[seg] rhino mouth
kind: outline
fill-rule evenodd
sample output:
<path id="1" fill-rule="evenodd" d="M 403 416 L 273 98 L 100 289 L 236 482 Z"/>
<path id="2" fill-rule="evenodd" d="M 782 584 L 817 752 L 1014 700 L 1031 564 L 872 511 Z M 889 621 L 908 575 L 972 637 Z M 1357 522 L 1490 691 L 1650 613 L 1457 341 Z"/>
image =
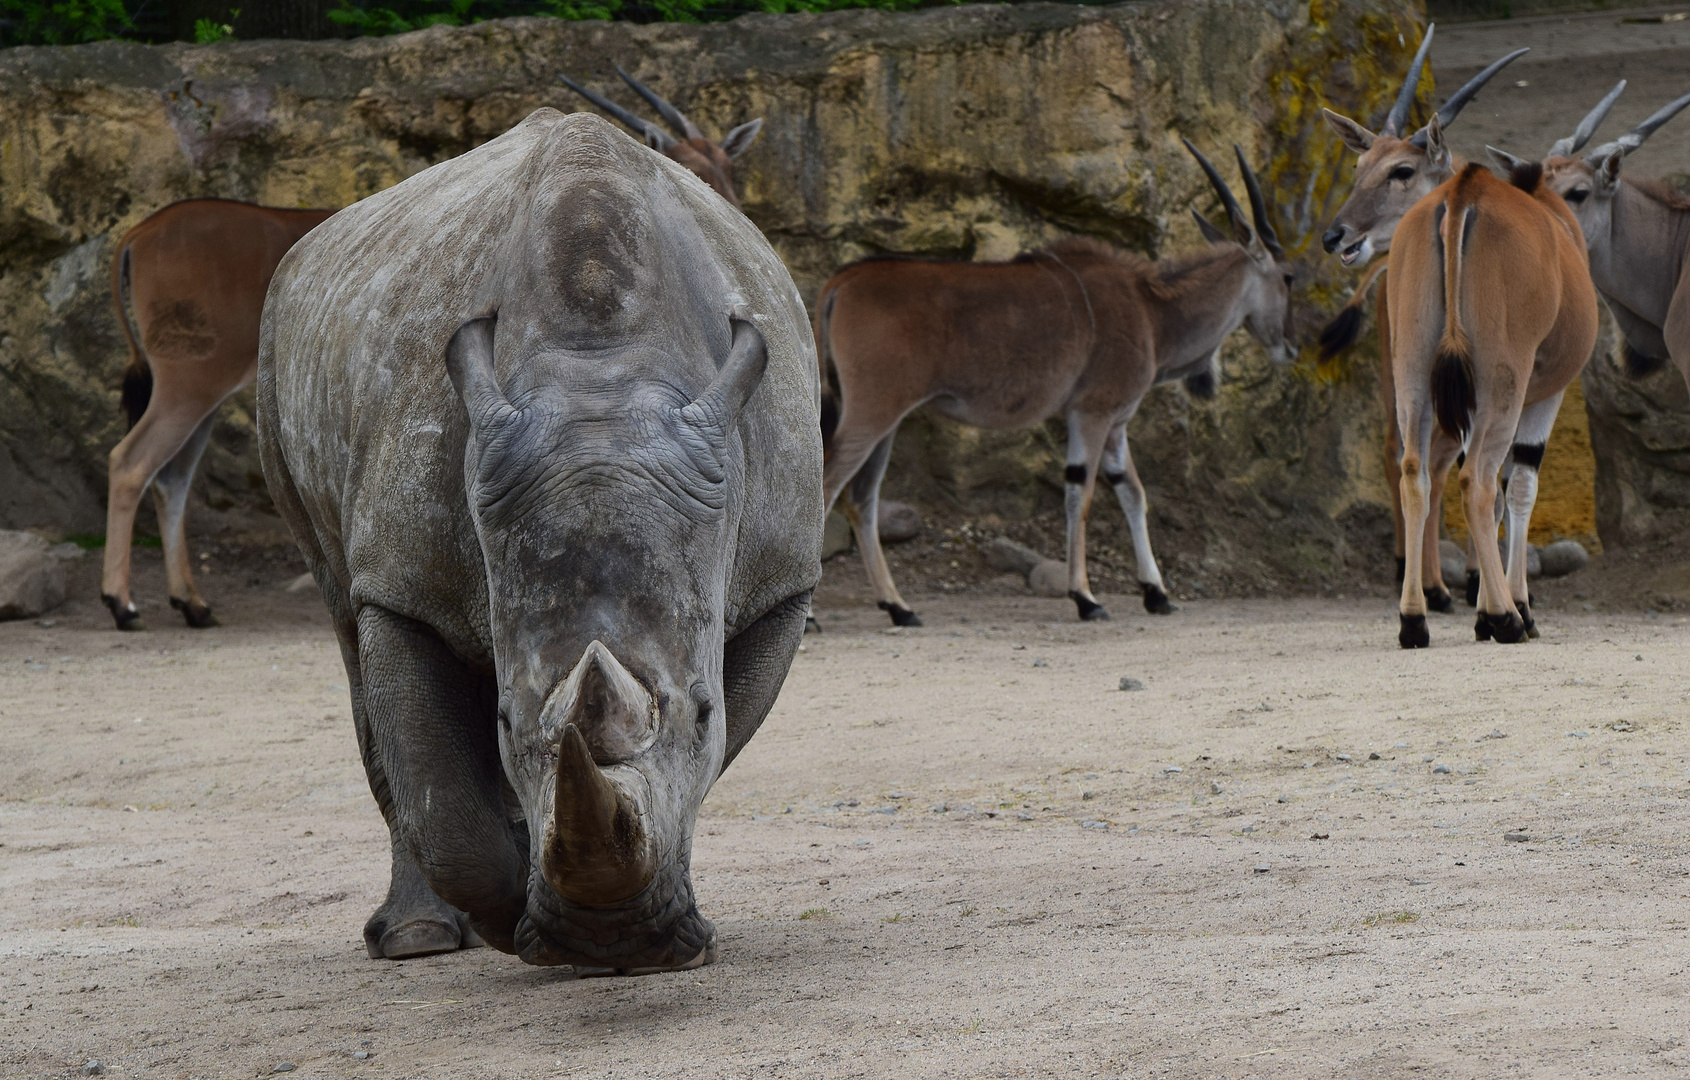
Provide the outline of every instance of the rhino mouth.
<path id="1" fill-rule="evenodd" d="M 716 952 L 716 926 L 699 912 L 685 865 L 673 864 L 660 870 L 648 887 L 624 903 L 608 908 L 581 906 L 556 893 L 540 874 L 531 875 L 527 910 L 517 924 L 513 940 L 520 960 L 538 966 L 572 965 L 580 976 L 609 975 L 636 975 L 695 968 L 714 961 Z"/>

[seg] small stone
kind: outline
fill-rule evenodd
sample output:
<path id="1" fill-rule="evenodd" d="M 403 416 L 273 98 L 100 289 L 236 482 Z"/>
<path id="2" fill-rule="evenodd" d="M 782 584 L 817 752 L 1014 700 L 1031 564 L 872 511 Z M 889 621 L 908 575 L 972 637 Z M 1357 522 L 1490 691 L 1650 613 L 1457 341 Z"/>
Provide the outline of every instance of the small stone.
<path id="1" fill-rule="evenodd" d="M 1529 841 L 1529 834 L 1522 832 L 1509 832 L 1504 834 L 1504 841 L 1511 842 L 1523 843 Z"/>
<path id="2" fill-rule="evenodd" d="M 1562 540 L 1548 545 L 1541 549 L 1539 556 L 1541 574 L 1546 577 L 1558 577 L 1575 572 L 1589 563 L 1590 555 L 1583 545 L 1574 540 Z"/>
<path id="3" fill-rule="evenodd" d="M 1643 656 L 1641 654 L 1636 654 L 1633 659 L 1640 662 L 1643 660 Z"/>
<path id="4" fill-rule="evenodd" d="M 1027 579 L 1028 586 L 1036 595 L 1054 598 L 1066 598 L 1069 592 L 1068 577 L 1068 568 L 1064 562 L 1052 560 L 1042 560 L 1028 572 Z"/>
<path id="5" fill-rule="evenodd" d="M 1353 758 L 1347 754 L 1337 754 L 1335 756 L 1336 760 L 1343 762 L 1350 762 Z"/>
<path id="6" fill-rule="evenodd" d="M 1370 752 L 1367 760 L 1374 761 L 1382 760 L 1381 755 L 1376 752 Z"/>
<path id="7" fill-rule="evenodd" d="M 1216 781 L 1212 781 L 1210 787 L 1211 795 L 1218 795 L 1223 794 L 1223 787 Z"/>
<path id="8" fill-rule="evenodd" d="M 1183 772 L 1183 768 L 1176 765 L 1169 765 L 1164 768 L 1164 774 L 1178 774 Z"/>
<path id="9" fill-rule="evenodd" d="M 1081 827 L 1085 829 L 1108 831 L 1109 826 L 1108 822 L 1092 819 L 1081 820 Z"/>
<path id="10" fill-rule="evenodd" d="M 284 1073 L 294 1071 L 296 1068 L 295 1064 L 289 1061 L 283 1061 L 272 1067 L 272 1073 Z"/>
<path id="11" fill-rule="evenodd" d="M 1082 800 L 1087 801 L 1091 800 L 1095 797 L 1093 792 L 1089 791 L 1082 791 Z"/>
<path id="12" fill-rule="evenodd" d="M 1024 578 L 1044 559 L 1037 552 L 1005 537 L 996 537 L 980 549 L 989 567 L 1000 572 L 1015 573 Z"/>
<path id="13" fill-rule="evenodd" d="M 1450 774 L 1452 771 L 1450 767 L 1446 765 L 1438 765 L 1433 768 L 1432 772 L 1435 774 L 1446 775 Z"/>
<path id="14" fill-rule="evenodd" d="M 1582 731 L 1573 731 L 1567 733 L 1567 737 L 1582 739 L 1587 738 L 1589 733 Z"/>
<path id="15" fill-rule="evenodd" d="M 1032 666 L 1036 668 L 1043 667 L 1048 667 L 1049 665 L 1047 660 L 1042 658 L 1037 658 L 1032 661 Z"/>
<path id="16" fill-rule="evenodd" d="M 1621 720 L 1610 725 L 1611 730 L 1618 732 L 1629 732 L 1634 730 L 1633 726 L 1630 722 Z"/>
<path id="17" fill-rule="evenodd" d="M 1411 879 L 1407 882 L 1411 886 L 1421 886 L 1429 884 L 1428 879 Z"/>
<path id="18" fill-rule="evenodd" d="M 1083 774 L 1085 779 L 1098 779 L 1099 774 L 1095 772 L 1087 772 Z"/>
<path id="19" fill-rule="evenodd" d="M 881 500 L 878 505 L 877 530 L 880 539 L 883 543 L 894 544 L 914 539 L 922 532 L 924 522 L 920 513 L 913 507 L 904 503 L 886 500 Z"/>
<path id="20" fill-rule="evenodd" d="M 1282 804 L 1290 802 L 1290 797 L 1282 795 L 1276 798 L 1276 802 Z"/>
<path id="21" fill-rule="evenodd" d="M 371 1056 L 369 1052 L 364 1050 L 354 1051 L 352 1056 L 358 1060 L 366 1060 Z"/>
<path id="22" fill-rule="evenodd" d="M 1266 863 L 1259 863 L 1254 866 L 1254 872 L 1259 874 L 1263 873 L 1267 873 L 1271 871 L 1271 866 Z"/>
<path id="23" fill-rule="evenodd" d="M 89 1059 L 81 1068 L 82 1074 L 86 1076 L 96 1076 L 104 1074 L 103 1064 L 97 1059 Z"/>
<path id="24" fill-rule="evenodd" d="M 929 811 L 933 813 L 944 813 L 948 812 L 950 808 L 945 804 L 937 804 L 929 807 Z"/>
<path id="25" fill-rule="evenodd" d="M 1145 689 L 1145 685 L 1140 679 L 1124 676 L 1120 678 L 1118 686 L 1121 691 L 1139 691 Z"/>
<path id="26" fill-rule="evenodd" d="M 1034 815 L 1032 813 L 1025 811 L 1018 811 L 1016 815 L 1017 819 L 1024 821 L 1030 821 L 1034 819 Z"/>

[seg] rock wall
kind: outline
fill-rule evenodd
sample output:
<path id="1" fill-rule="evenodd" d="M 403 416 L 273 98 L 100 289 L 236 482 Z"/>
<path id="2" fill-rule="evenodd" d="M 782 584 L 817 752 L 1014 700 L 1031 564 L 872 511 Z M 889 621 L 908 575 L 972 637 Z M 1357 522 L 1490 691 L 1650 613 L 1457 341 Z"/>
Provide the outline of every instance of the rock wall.
<path id="1" fill-rule="evenodd" d="M 1078 232 L 1156 255 L 1199 243 L 1186 208 L 1215 203 L 1178 136 L 1220 155 L 1236 141 L 1263 167 L 1288 245 L 1308 266 L 1297 299 L 1304 327 L 1313 328 L 1341 295 L 1313 238 L 1342 194 L 1350 163 L 1317 119 L 1322 103 L 1362 117 L 1381 114 L 1424 17 L 1411 0 L 1152 1 L 1097 8 L 1037 4 L 744 18 L 710 26 L 510 20 L 343 43 L 262 41 L 151 47 L 120 43 L 0 52 L 0 525 L 77 532 L 101 528 L 105 453 L 122 433 L 116 386 L 125 355 L 107 284 L 111 249 L 124 230 L 172 200 L 209 194 L 288 206 L 342 206 L 497 135 L 539 105 L 580 106 L 555 78 L 564 72 L 632 105 L 612 66 L 627 67 L 713 133 L 760 114 L 765 134 L 738 165 L 745 210 L 779 249 L 808 298 L 843 262 L 882 250 L 996 259 Z M 1376 381 L 1366 354 L 1332 368 L 1274 367 L 1240 333 L 1228 348 L 1219 399 L 1193 403 L 1178 386 L 1155 390 L 1133 427 L 1134 452 L 1151 490 L 1160 545 L 1178 573 L 1225 576 L 1239 587 L 1321 577 L 1375 557 L 1388 527 L 1379 462 Z M 1060 431 L 978 432 L 918 417 L 900 438 L 891 489 L 932 507 L 1011 521 L 1052 512 L 1059 498 Z M 201 487 L 209 506 L 232 510 L 264 506 L 246 397 L 219 423 Z"/>

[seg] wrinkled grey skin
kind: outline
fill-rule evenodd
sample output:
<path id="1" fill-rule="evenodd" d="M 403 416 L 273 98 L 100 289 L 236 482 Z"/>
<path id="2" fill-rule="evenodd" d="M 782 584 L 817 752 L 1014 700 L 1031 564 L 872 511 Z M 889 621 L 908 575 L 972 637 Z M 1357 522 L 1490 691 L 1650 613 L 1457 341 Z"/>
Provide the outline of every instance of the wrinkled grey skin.
<path id="1" fill-rule="evenodd" d="M 371 956 L 399 957 L 486 941 L 531 963 L 628 972 L 694 966 L 713 955 L 713 928 L 694 906 L 688 863 L 697 810 L 710 785 L 766 716 L 797 648 L 818 568 L 822 514 L 817 368 L 806 312 L 784 267 L 754 227 L 686 170 L 637 144 L 596 116 L 541 110 L 500 138 L 343 211 L 295 246 L 276 273 L 264 310 L 258 381 L 261 453 L 269 486 L 325 594 L 343 650 L 364 765 L 393 837 L 393 885 L 365 930 Z"/>

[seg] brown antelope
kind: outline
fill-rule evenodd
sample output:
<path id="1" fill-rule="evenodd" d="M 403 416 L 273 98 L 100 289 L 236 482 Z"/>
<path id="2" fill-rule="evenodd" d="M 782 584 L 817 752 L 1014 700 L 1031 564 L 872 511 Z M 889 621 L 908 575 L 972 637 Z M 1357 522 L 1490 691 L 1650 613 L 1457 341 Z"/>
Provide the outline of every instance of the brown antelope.
<path id="1" fill-rule="evenodd" d="M 1187 141 L 1228 212 L 1230 235 L 1196 215 L 1209 248 L 1155 262 L 1086 240 L 1069 240 L 1003 264 L 875 258 L 845 268 L 826 283 L 815 306 L 816 332 L 824 385 L 830 359 L 840 388 L 837 412 L 824 405 L 824 496 L 830 506 L 837 498 L 853 528 L 880 607 L 900 626 L 921 624 L 892 581 L 878 537 L 877 498 L 900 420 L 925 403 L 954 420 L 981 427 L 1017 429 L 1060 414 L 1068 423 L 1065 481 L 1069 594 L 1083 620 L 1109 618 L 1090 590 L 1085 563 L 1085 523 L 1099 468 L 1118 496 L 1132 535 L 1144 605 L 1153 614 L 1173 611 L 1148 540 L 1145 493 L 1129 452 L 1125 426 L 1152 385 L 1180 378 L 1212 394 L 1222 342 L 1242 323 L 1279 363 L 1294 355 L 1286 344 L 1292 270 L 1268 216 L 1256 178 L 1235 146 L 1253 211 L 1254 228 L 1212 165 Z"/>
<path id="2" fill-rule="evenodd" d="M 733 187 L 733 161 L 746 151 L 758 136 L 764 120 L 758 118 L 733 128 L 720 143 L 712 142 L 675 107 L 635 79 L 618 65 L 617 74 L 643 98 L 680 137 L 676 138 L 565 76 L 559 76 L 564 84 L 641 136 L 650 147 L 689 169 L 737 209 L 741 207 Z"/>
<path id="3" fill-rule="evenodd" d="M 1544 165 L 1547 184 L 1568 203 L 1583 230 L 1589 253 L 1591 276 L 1622 333 L 1627 370 L 1634 375 L 1648 374 L 1670 359 L 1690 381 L 1690 219 L 1690 200 L 1658 181 L 1633 181 L 1620 177 L 1621 160 L 1690 103 L 1690 94 L 1669 103 L 1624 135 L 1578 159 L 1573 157 L 1584 145 L 1625 85 L 1623 79 L 1581 123 L 1573 136 L 1555 142 Z M 1494 150 L 1492 154 L 1508 168 L 1519 168 L 1518 159 Z"/>
<path id="4" fill-rule="evenodd" d="M 121 391 L 130 429 L 109 456 L 108 516 L 101 594 L 120 631 L 143 628 L 130 590 L 130 549 L 134 519 L 145 490 L 152 486 L 165 559 L 170 606 L 182 612 L 189 626 L 199 628 L 218 624 L 194 583 L 185 535 L 185 512 L 190 485 L 222 401 L 254 379 L 263 299 L 277 264 L 294 243 L 335 211 L 279 209 L 220 199 L 197 199 L 168 205 L 129 230 L 118 243 L 112 270 L 113 298 L 132 354 Z"/>
<path id="5" fill-rule="evenodd" d="M 1322 110 L 1327 122 L 1346 146 L 1358 154 L 1355 185 L 1321 239 L 1326 252 L 1337 253 L 1344 266 L 1363 267 L 1375 256 L 1388 253 L 1397 224 L 1411 207 L 1466 163 L 1454 156 L 1435 160 L 1428 152 L 1428 127 L 1403 136 L 1436 25 L 1429 25 L 1405 81 L 1378 135 L 1356 122 L 1330 110 Z M 1376 307 L 1381 365 L 1381 393 L 1386 406 L 1385 472 L 1392 493 L 1397 580 L 1402 580 L 1405 555 L 1403 509 L 1399 498 L 1401 441 L 1396 425 L 1386 284 L 1381 283 Z M 1330 358 L 1350 346 L 1359 334 L 1369 286 L 1378 279 L 1379 268 L 1367 275 L 1341 313 L 1321 332 L 1322 354 Z M 1522 47 L 1493 62 L 1454 93 L 1435 113 L 1440 129 L 1446 129 L 1496 73 L 1530 50 Z M 1443 581 L 1436 546 L 1437 516 L 1427 524 L 1434 534 L 1424 547 L 1427 563 L 1423 568 L 1428 603 L 1434 611 L 1452 611 L 1454 601 Z M 1478 568 L 1470 563 L 1467 586 L 1469 602 L 1477 602 Z M 1434 477 L 1433 507 L 1439 507 L 1445 477 Z"/>
<path id="6" fill-rule="evenodd" d="M 1543 183 L 1543 166 L 1524 162 L 1505 183 L 1477 164 L 1467 165 L 1402 216 L 1389 257 L 1389 306 L 1396 415 L 1404 446 L 1400 467 L 1407 561 L 1400 603 L 1399 645 L 1416 649 L 1429 645 L 1422 571 L 1434 478 L 1445 474 L 1465 445 L 1460 482 L 1468 522 L 1493 521 L 1499 471 L 1510 458 L 1512 475 L 1506 491 L 1510 556 L 1505 576 L 1494 529 L 1471 528 L 1480 574 L 1476 638 L 1508 643 L 1535 635 L 1526 586 L 1526 536 L 1537 487 L 1537 471 L 1565 389 L 1582 369 L 1596 341 L 1597 312 L 1582 233 L 1569 207 Z M 1436 116 L 1428 126 L 1428 158 L 1449 160 Z"/>

